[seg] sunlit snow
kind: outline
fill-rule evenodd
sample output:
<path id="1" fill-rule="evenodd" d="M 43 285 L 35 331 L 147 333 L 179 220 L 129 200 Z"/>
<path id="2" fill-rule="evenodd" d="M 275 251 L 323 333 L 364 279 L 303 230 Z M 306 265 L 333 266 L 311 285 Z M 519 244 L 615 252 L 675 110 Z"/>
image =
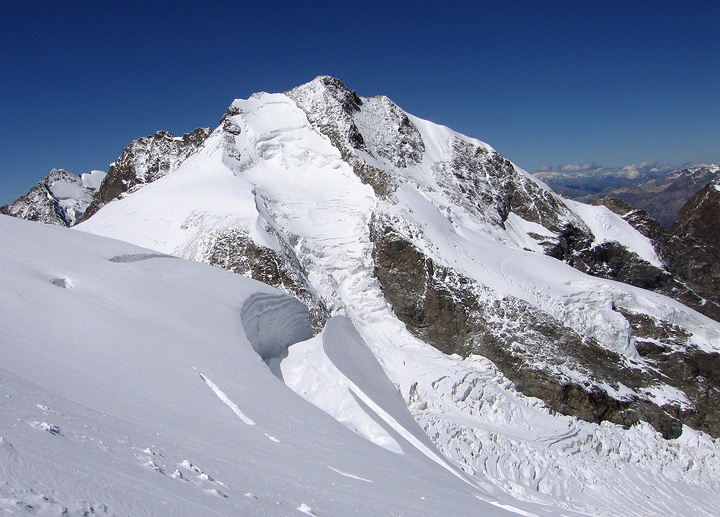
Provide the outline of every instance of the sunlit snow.
<path id="1" fill-rule="evenodd" d="M 719 325 L 665 296 L 586 275 L 542 253 L 533 234 L 550 237 L 549 231 L 514 214 L 504 227 L 488 224 L 452 200 L 437 183 L 434 165 L 451 159 L 452 141 L 458 138 L 489 150 L 485 144 L 411 116 L 426 145 L 421 162 L 403 168 L 392 166 L 387 158 L 358 153 L 370 164 L 390 168 L 397 183 L 392 202 L 378 198 L 287 94 L 255 94 L 251 99 L 234 101 L 232 114 L 178 170 L 105 207 L 75 229 L 127 241 L 156 251 L 199 261 L 208 261 L 206 245 L 213 232 L 242 227 L 259 246 L 292 252 L 313 290 L 333 315 L 348 317 L 359 339 L 375 358 L 431 442 L 442 451 L 447 469 L 430 458 L 428 442 L 377 400 L 332 358 L 324 342 L 327 332 L 293 346 L 282 358 L 287 343 L 257 347 L 248 324 L 243 357 L 253 368 L 252 382 L 234 366 L 242 358 L 207 351 L 220 346 L 215 339 L 193 343 L 192 353 L 177 359 L 207 376 L 261 429 L 266 418 L 276 421 L 285 410 L 267 399 L 290 391 L 275 375 L 336 419 L 317 428 L 325 435 L 353 429 L 359 444 L 394 465 L 410 455 L 430 464 L 460 486 L 456 470 L 461 467 L 476 486 L 502 500 L 495 509 L 511 504 L 538 513 L 546 509 L 532 505 L 551 504 L 553 512 L 617 515 L 712 515 L 718 513 L 719 444 L 686 427 L 680 440 L 665 441 L 647 424 L 625 430 L 610 424 L 596 425 L 550 414 L 539 401 L 521 396 L 489 361 L 473 356 L 467 359 L 443 354 L 413 337 L 388 306 L 373 270 L 369 223 L 378 213 L 393 220 L 401 236 L 431 258 L 488 287 L 491 297 L 515 296 L 632 361 L 640 362 L 628 324 L 615 308 L 657 316 L 688 329 L 692 346 L 715 352 L 720 349 Z M 228 300 L 235 312 L 220 309 L 202 319 L 177 303 L 195 298 L 168 292 L 171 302 L 119 304 L 114 314 L 141 318 L 160 313 L 159 321 L 198 322 L 200 332 L 211 326 L 213 335 L 240 318 L 241 303 Z M 623 220 L 603 208 L 566 202 L 571 215 L 593 230 L 597 243 L 619 239 L 651 264 L 662 266 L 648 241 Z M 383 146 L 386 136 L 371 131 L 381 100 L 364 103 L 356 122 L 367 128 L 369 144 Z M 389 477 L 382 481 L 371 470 L 354 468 L 355 451 L 342 466 L 327 459 L 328 466 L 374 482 L 363 486 L 398 486 Z M 169 359 L 143 349 L 133 352 L 146 386 L 158 365 Z M 240 425 L 238 418 L 194 372 L 200 390 Z M 141 269 L 159 263 L 157 274 L 174 279 L 169 259 L 159 258 L 136 263 Z M 285 443 L 311 432 L 291 433 L 281 424 L 267 433 Z M 676 393 L 661 384 L 649 394 L 658 401 L 679 399 Z M 79 292 L 83 284 L 72 274 L 53 270 L 50 278 L 69 278 L 75 287 L 62 293 Z M 489 507 L 480 502 L 472 511 L 443 509 L 440 514 L 484 514 Z M 298 495 L 293 509 L 304 503 L 320 516 L 323 506 Z M 219 302 L 208 295 L 207 301 L 189 304 L 207 312 Z M 318 82 L 309 84 L 305 93 L 311 99 L 321 98 Z M 91 309 L 82 306 L 75 312 L 92 326 Z M 186 374 L 184 368 L 170 385 L 182 391 Z M 402 514 L 433 514 L 415 503 Z M 387 507 L 380 494 L 376 508 L 401 508 L 399 500 Z M 622 397 L 634 395 L 621 385 L 613 388 Z M 250 402 L 247 393 L 262 401 L 262 410 Z M 580 383 L 587 380 L 578 372 L 566 372 Z M 263 490 L 247 485 L 242 489 L 256 495 Z M 265 437 L 259 442 L 268 447 L 272 442 Z M 126 288 L 120 284 L 102 292 Z M 224 298 L 233 290 L 224 285 Z"/>

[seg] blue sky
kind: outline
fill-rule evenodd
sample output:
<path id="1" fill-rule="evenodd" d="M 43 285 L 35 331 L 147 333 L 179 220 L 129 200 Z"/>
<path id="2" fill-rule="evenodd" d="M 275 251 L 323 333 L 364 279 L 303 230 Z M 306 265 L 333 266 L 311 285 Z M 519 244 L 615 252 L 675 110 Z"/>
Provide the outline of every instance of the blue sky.
<path id="1" fill-rule="evenodd" d="M 0 203 L 11 202 L 57 166 L 77 174 L 107 167 L 132 140 L 163 129 L 179 135 L 200 126 L 215 127 L 230 102 L 258 91 L 282 92 L 322 74 L 335 75 L 363 96 L 385 94 L 407 111 L 485 141 L 526 170 L 592 162 L 614 167 L 649 161 L 677 164 L 720 161 L 720 7 L 714 2 L 625 1 L 621 2 L 353 2 L 162 2 L 132 3 L 4 1 L 0 11 Z"/>

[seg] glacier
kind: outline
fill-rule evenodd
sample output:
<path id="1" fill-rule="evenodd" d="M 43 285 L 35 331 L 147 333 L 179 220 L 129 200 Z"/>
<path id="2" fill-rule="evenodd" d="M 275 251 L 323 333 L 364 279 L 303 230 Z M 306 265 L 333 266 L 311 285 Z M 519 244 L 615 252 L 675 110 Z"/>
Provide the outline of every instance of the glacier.
<path id="1" fill-rule="evenodd" d="M 273 325 L 285 325 L 300 337 L 309 330 L 307 310 L 291 298 L 263 284 L 218 269 L 156 253 L 118 241 L 1 216 L 0 223 L 2 275 L 0 305 L 1 350 L 0 383 L 0 512 L 51 515 L 295 515 L 300 508 L 314 515 L 389 514 L 437 515 L 442 513 L 504 515 L 513 513 L 501 508 L 523 508 L 522 502 L 488 493 L 457 472 L 448 473 L 393 431 L 402 452 L 392 453 L 356 435 L 294 393 L 269 370 L 246 336 L 240 314 L 246 304 L 263 305 L 266 318 L 254 336 L 274 334 Z M 395 407 L 406 411 L 408 420 L 422 433 L 395 391 Z M 383 393 L 374 392 L 369 400 L 384 406 Z"/>
<path id="2" fill-rule="evenodd" d="M 347 93 L 332 78 L 322 77 L 284 94 L 261 93 L 233 102 L 218 127 L 172 171 L 109 202 L 64 235 L 96 234 L 145 248 L 111 253 L 129 274 L 102 290 L 127 292 L 133 285 L 144 296 L 111 304 L 112 294 L 93 294 L 93 300 L 115 310 L 115 327 L 105 318 L 93 324 L 98 309 L 86 305 L 63 313 L 60 335 L 73 335 L 71 312 L 98 335 L 132 321 L 147 345 L 125 357 L 124 339 L 112 333 L 110 359 L 95 351 L 97 360 L 113 362 L 116 353 L 137 367 L 133 401 L 110 399 L 126 418 L 137 409 L 140 420 L 154 422 L 148 411 L 157 395 L 179 413 L 197 397 L 220 398 L 227 419 L 238 420 L 234 407 L 253 423 L 273 422 L 252 447 L 276 457 L 272 444 L 289 440 L 285 412 L 297 411 L 290 421 L 307 436 L 310 426 L 328 440 L 354 440 L 342 465 L 328 462 L 326 472 L 302 460 L 283 458 L 310 470 L 308 485 L 341 476 L 360 485 L 333 496 L 315 487 L 313 502 L 293 483 L 289 465 L 278 467 L 284 508 L 277 509 L 251 489 L 267 506 L 242 508 L 252 514 L 287 514 L 306 507 L 319 514 L 483 515 L 505 511 L 523 514 L 662 515 L 717 515 L 720 444 L 708 434 L 682 424 L 677 438 L 668 440 L 642 418 L 628 429 L 607 421 L 590 422 L 557 413 L 537 398 L 524 394 L 500 367 L 474 349 L 444 353 L 424 338 L 435 323 L 423 321 L 415 327 L 399 316 L 402 299 L 391 300 L 388 281 L 378 270 L 382 243 L 408 251 L 401 258 L 439 278 L 453 295 L 471 296 L 493 329 L 511 334 L 524 322 L 506 307 L 554 322 L 581 344 L 593 343 L 613 361 L 607 368 L 628 369 L 649 375 L 655 367 L 638 352 L 638 341 L 627 315 L 648 318 L 681 328 L 689 336 L 681 347 L 716 355 L 720 349 L 720 324 L 661 294 L 584 273 L 544 253 L 559 240 L 564 226 L 571 223 L 594 237 L 595 243 L 620 242 L 638 261 L 661 269 L 663 265 L 647 238 L 606 208 L 582 205 L 557 197 L 543 183 L 502 158 L 489 145 L 405 113 L 385 97 L 362 98 Z M 693 406 L 686 393 L 665 382 L 632 386 L 597 376 L 578 359 L 558 357 L 543 343 L 523 356 L 532 366 L 568 383 L 605 393 L 611 399 L 687 409 Z M 54 272 L 36 284 L 57 297 L 82 289 L 82 252 L 78 250 L 75 274 Z M 170 257 L 211 264 L 272 283 L 310 307 L 308 326 L 299 324 L 297 305 L 274 291 L 226 274 Z M 65 370 L 74 379 L 73 396 L 87 381 L 108 382 L 53 359 L 32 378 L 41 383 Z M 401 490 L 416 490 L 442 470 L 435 508 L 425 508 Z M 388 462 L 386 481 L 379 481 L 359 455 Z M 239 480 L 253 471 L 244 456 L 225 478 Z M 148 470 L 170 472 L 172 462 L 148 456 Z M 149 280 L 147 268 L 162 281 L 181 282 L 181 294 Z M 79 399 L 92 407 L 103 407 L 103 389 Z M 410 459 L 425 465 L 417 474 L 393 463 Z M 32 370 L 31 355 L 21 357 L 10 371 Z M 394 480 L 391 469 L 428 478 Z M 161 393 L 151 395 L 158 369 L 162 371 Z M 229 348 L 243 328 L 243 351 Z M 293 396 L 285 407 L 267 402 Z M 375 502 L 373 508 L 359 506 L 364 496 Z M 168 296 L 142 301 L 156 290 Z M 239 364 L 252 365 L 252 373 L 237 370 Z M 68 289 L 60 290 L 54 280 L 68 281 Z M 220 426 L 214 415 L 204 415 L 212 426 Z M 185 403 L 184 385 L 195 388 Z M 311 457 L 326 445 L 313 443 Z M 164 362 L 184 365 L 163 371 Z M 41 332 L 38 342 L 55 341 Z M 151 316 L 167 334 L 149 324 Z"/>

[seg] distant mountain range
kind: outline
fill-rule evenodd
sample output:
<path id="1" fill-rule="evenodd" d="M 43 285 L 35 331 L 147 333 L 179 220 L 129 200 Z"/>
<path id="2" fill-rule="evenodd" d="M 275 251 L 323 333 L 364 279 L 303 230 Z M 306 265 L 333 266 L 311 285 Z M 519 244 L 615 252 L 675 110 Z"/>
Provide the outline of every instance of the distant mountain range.
<path id="1" fill-rule="evenodd" d="M 659 177 L 654 176 L 646 172 L 630 177 L 617 171 L 600 171 L 588 173 L 538 172 L 534 175 L 541 179 L 557 192 L 579 201 L 590 203 L 597 199 L 618 198 L 634 207 L 644 209 L 665 227 L 670 227 L 677 219 L 680 208 L 703 187 L 720 175 L 720 167 L 716 164 L 700 165 L 673 170 Z"/>
<path id="2" fill-rule="evenodd" d="M 386 97 L 361 97 L 336 78 L 322 76 L 283 94 L 260 93 L 232 103 L 214 130 L 198 129 L 179 138 L 162 131 L 128 145 L 90 199 L 83 193 L 84 212 L 66 220 L 69 248 L 61 247 L 61 233 L 34 232 L 19 224 L 0 226 L 18 247 L 33 252 L 48 238 L 68 264 L 78 263 L 76 245 L 92 256 L 87 273 L 73 266 L 77 280 L 42 260 L 29 270 L 5 251 L 14 272 L 7 280 L 6 325 L 24 340 L 48 340 L 48 327 L 18 326 L 8 313 L 30 320 L 36 304 L 69 303 L 97 333 L 99 346 L 82 352 L 113 380 L 109 364 L 117 352 L 103 350 L 104 335 L 122 335 L 122 326 L 152 329 L 152 338 L 131 349 L 144 387 L 152 370 L 165 365 L 146 362 L 180 339 L 194 365 L 211 365 L 225 383 L 238 386 L 231 399 L 203 375 L 202 380 L 244 423 L 251 412 L 269 423 L 277 399 L 276 423 L 290 419 L 292 389 L 305 415 L 308 401 L 386 454 L 421 455 L 416 479 L 430 479 L 437 471 L 462 481 L 458 499 L 450 513 L 467 515 L 467 495 L 478 493 L 477 515 L 487 514 L 491 494 L 501 495 L 499 508 L 529 512 L 653 515 L 713 514 L 720 504 L 716 472 L 720 471 L 720 258 L 714 229 L 720 204 L 717 177 L 685 204 L 675 225 L 666 229 L 646 212 L 613 197 L 589 205 L 563 197 L 482 142 L 407 113 Z M 59 196 L 41 193 L 4 208 L 5 213 L 55 224 Z M 242 286 L 187 266 L 164 266 L 170 256 L 206 263 L 270 285 L 280 291 Z M 196 420 L 172 389 L 184 356 L 167 354 L 173 375 L 161 374 L 164 395 L 181 422 Z M 60 352 L 0 342 L 18 366 L 34 359 L 54 364 Z M 124 241 L 147 249 L 97 253 L 92 246 L 120 248 L 116 241 L 79 239 L 80 232 Z M 306 478 L 320 502 L 328 490 L 326 467 Z M 386 475 L 379 499 L 386 508 L 392 498 L 386 487 L 409 499 L 416 492 L 389 483 Z M 215 347 L 215 325 L 229 361 L 204 359 L 203 349 Z M 81 403 L 95 401 L 92 388 L 73 387 L 66 395 Z M 341 428 L 330 419 L 316 434 L 334 441 Z M 40 290 L 25 302 L 19 275 Z M 115 269 L 121 276 L 107 279 L 110 289 L 90 288 Z M 241 362 L 232 350 L 232 324 L 237 326 Z M 411 506 L 413 515 L 437 515 L 437 508 Z M 229 488 L 246 481 L 229 473 L 222 477 Z M 200 316 L 181 303 L 185 289 Z M 294 450 L 308 469 L 307 447 Z M 343 514 L 336 497 L 326 514 Z M 157 405 L 151 390 L 132 389 Z M 170 468 L 169 459 L 152 459 L 159 469 Z M 132 289 L 139 289 L 140 307 L 132 303 Z M 57 180 L 40 182 L 51 194 Z M 351 482 L 369 482 L 365 470 Z M 38 318 L 55 318 L 46 307 Z M 72 336 L 72 324 L 57 325 Z M 282 453 L 267 460 L 282 462 Z"/>

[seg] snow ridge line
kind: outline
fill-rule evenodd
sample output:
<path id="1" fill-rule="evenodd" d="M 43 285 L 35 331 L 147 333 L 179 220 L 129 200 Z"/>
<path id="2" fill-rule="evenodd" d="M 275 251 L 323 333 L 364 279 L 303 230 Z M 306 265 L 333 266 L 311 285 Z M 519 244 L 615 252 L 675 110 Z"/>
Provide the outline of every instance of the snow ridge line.
<path id="1" fill-rule="evenodd" d="M 245 415 L 235 403 L 215 384 L 209 379 L 202 374 L 203 373 L 198 372 L 203 381 L 212 389 L 216 396 L 230 408 L 245 424 L 250 425 L 257 425 L 254 421 Z"/>
<path id="2" fill-rule="evenodd" d="M 338 374 L 343 382 L 349 387 L 353 394 L 359 398 L 364 403 L 392 428 L 413 446 L 424 455 L 457 477 L 477 489 L 477 485 L 461 474 L 446 461 L 437 451 L 433 451 L 414 436 L 391 415 L 387 412 L 368 396 L 353 382 L 342 372 L 338 369 Z"/>

